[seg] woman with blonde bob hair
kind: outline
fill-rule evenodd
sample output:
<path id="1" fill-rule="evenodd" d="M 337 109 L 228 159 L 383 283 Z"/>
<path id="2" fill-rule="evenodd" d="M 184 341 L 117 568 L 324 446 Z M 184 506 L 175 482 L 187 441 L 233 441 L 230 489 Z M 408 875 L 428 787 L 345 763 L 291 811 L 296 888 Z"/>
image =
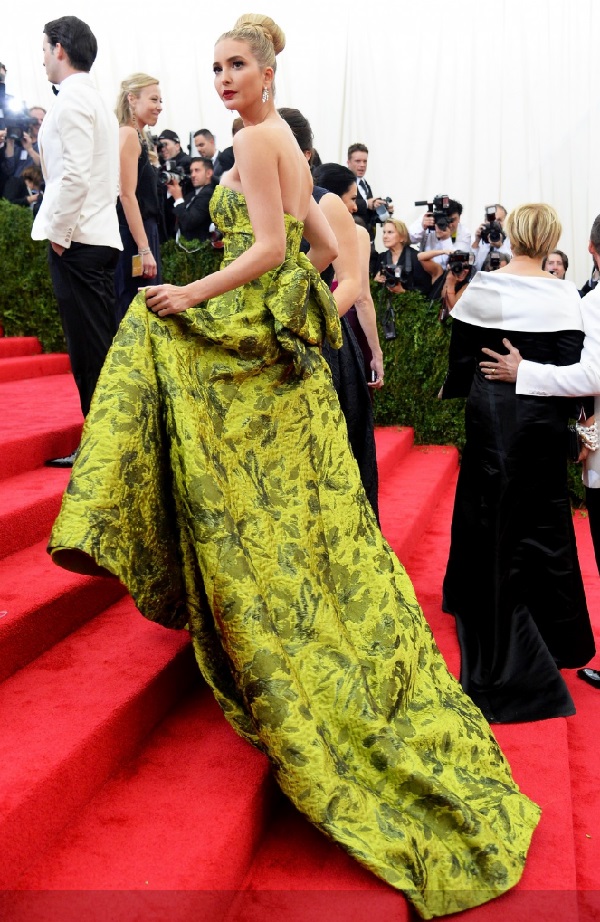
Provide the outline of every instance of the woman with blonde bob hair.
<path id="1" fill-rule="evenodd" d="M 514 385 L 500 380 L 480 367 L 485 351 L 505 352 L 507 339 L 520 350 L 524 359 L 556 365 L 569 365 L 578 362 L 583 340 L 579 293 L 571 281 L 559 281 L 541 268 L 543 259 L 558 243 L 562 227 L 554 209 L 546 204 L 525 204 L 512 211 L 505 224 L 514 257 L 498 271 L 477 273 L 454 307 L 448 376 L 442 390 L 442 397 L 466 397 L 466 439 L 454 506 L 451 547 L 444 584 L 444 609 L 455 615 L 462 656 L 461 683 L 489 720 L 497 723 L 530 721 L 574 714 L 575 707 L 559 669 L 584 666 L 594 654 L 594 643 L 577 556 L 567 484 L 567 426 L 569 415 L 576 415 L 575 405 L 563 398 L 518 396 Z"/>
<path id="2" fill-rule="evenodd" d="M 229 721 L 242 736 L 268 755 L 278 783 L 309 819 L 373 871 L 407 895 L 426 919 L 490 900 L 518 882 L 540 810 L 519 791 L 485 720 L 449 673 L 426 624 L 406 572 L 382 536 L 349 447 L 347 431 L 321 345 L 341 346 L 339 308 L 319 273 L 339 254 L 336 239 L 316 201 L 307 159 L 273 103 L 273 54 L 284 45 L 281 30 L 267 17 L 244 17 L 214 47 L 214 85 L 226 108 L 239 111 L 245 126 L 234 138 L 235 163 L 214 191 L 210 210 L 225 239 L 222 269 L 184 286 L 150 286 L 130 305 L 100 376 L 71 483 L 50 543 L 56 561 L 83 571 L 90 563 L 121 577 L 144 615 L 170 628 L 189 627 L 198 663 Z M 303 235 L 311 246 L 307 255 L 299 252 Z"/>
<path id="3" fill-rule="evenodd" d="M 510 240 L 512 252 L 515 256 L 524 256 L 535 261 L 539 259 L 543 261 L 551 250 L 555 248 L 562 233 L 562 227 L 557 214 L 552 206 L 545 204 L 526 204 L 515 209 L 508 215 L 504 227 L 506 233 Z"/>
<path id="4" fill-rule="evenodd" d="M 159 206 L 157 173 L 152 161 L 153 152 L 146 128 L 155 126 L 162 109 L 162 101 L 157 78 L 144 73 L 135 73 L 122 81 L 115 111 L 120 127 L 120 189 L 117 207 L 120 232 L 123 245 L 115 275 L 117 322 L 121 321 L 141 284 L 161 282 L 159 234 L 158 230 Z"/>
<path id="5" fill-rule="evenodd" d="M 383 285 L 392 293 L 402 293 L 406 291 L 417 290 L 426 296 L 430 293 L 432 285 L 432 278 L 419 261 L 417 251 L 410 246 L 409 230 L 403 221 L 393 218 L 389 218 L 382 225 L 382 239 L 386 252 L 379 255 L 377 270 L 373 280 Z"/>

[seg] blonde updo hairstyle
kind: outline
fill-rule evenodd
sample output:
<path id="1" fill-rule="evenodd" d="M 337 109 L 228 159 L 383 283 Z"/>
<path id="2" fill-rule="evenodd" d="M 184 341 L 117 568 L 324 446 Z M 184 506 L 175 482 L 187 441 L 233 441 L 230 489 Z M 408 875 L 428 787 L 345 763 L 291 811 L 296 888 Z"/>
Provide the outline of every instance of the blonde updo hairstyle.
<path id="1" fill-rule="evenodd" d="M 394 227 L 400 238 L 403 245 L 404 246 L 409 243 L 409 232 L 405 223 L 395 218 L 388 218 L 383 222 L 383 226 L 389 224 Z"/>
<path id="2" fill-rule="evenodd" d="M 281 29 L 270 17 L 260 14 L 243 14 L 237 20 L 232 30 L 223 34 L 218 40 L 230 39 L 244 42 L 248 45 L 260 68 L 264 69 L 270 67 L 276 72 L 276 56 L 285 48 L 285 35 Z M 273 95 L 275 91 L 274 81 L 272 85 Z"/>
<path id="3" fill-rule="evenodd" d="M 139 98 L 142 89 L 146 87 L 159 84 L 158 79 L 147 74 L 139 72 L 133 74 L 121 82 L 115 113 L 120 126 L 126 126 L 134 124 L 133 113 L 128 97 L 131 94 Z"/>
<path id="4" fill-rule="evenodd" d="M 513 255 L 518 256 L 525 256 L 535 259 L 542 259 L 556 247 L 562 233 L 562 227 L 557 214 L 552 206 L 542 203 L 519 205 L 508 216 L 504 224 L 504 228 L 509 238 Z"/>

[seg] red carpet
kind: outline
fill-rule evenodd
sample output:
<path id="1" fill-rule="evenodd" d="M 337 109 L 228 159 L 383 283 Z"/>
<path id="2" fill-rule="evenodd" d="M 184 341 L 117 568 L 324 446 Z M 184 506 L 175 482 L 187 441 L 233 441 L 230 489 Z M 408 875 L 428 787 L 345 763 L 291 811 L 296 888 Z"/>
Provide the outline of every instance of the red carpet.
<path id="1" fill-rule="evenodd" d="M 307 823 L 281 796 L 271 780 L 267 760 L 234 735 L 198 676 L 187 637 L 150 624 L 140 617 L 117 581 L 79 577 L 52 566 L 44 546 L 69 473 L 42 468 L 45 458 L 69 453 L 77 444 L 82 418 L 65 357 L 40 356 L 37 340 L 0 340 L 0 430 L 4 459 L 0 481 L 0 916 L 3 922 L 69 922 L 80 919 L 155 922 L 199 919 L 229 922 L 412 920 L 405 899 L 367 872 Z M 596 756 L 600 727 L 600 693 L 568 674 L 578 714 L 570 719 L 496 728 L 519 785 L 544 808 L 521 885 L 498 901 L 455 917 L 471 922 L 596 922 L 600 917 L 600 794 Z M 446 559 L 457 461 L 452 448 L 415 448 L 408 428 L 378 431 L 382 528 L 412 577 L 423 609 L 452 671 L 458 673 L 459 661 L 453 619 L 440 611 L 440 589 Z M 600 585 L 585 516 L 576 516 L 576 529 L 590 609 L 597 621 L 600 610 Z"/>

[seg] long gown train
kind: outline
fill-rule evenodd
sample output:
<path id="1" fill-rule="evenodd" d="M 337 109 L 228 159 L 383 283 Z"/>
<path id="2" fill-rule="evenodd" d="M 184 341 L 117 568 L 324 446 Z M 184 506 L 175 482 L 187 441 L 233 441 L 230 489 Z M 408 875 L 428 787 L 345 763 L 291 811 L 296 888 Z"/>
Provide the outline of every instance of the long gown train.
<path id="1" fill-rule="evenodd" d="M 341 412 L 319 344 L 325 337 L 339 344 L 339 320 L 330 294 L 306 258 L 298 254 L 302 224 L 286 215 L 287 255 L 282 266 L 251 283 L 165 321 L 148 312 L 141 296 L 130 307 L 108 357 L 84 431 L 80 452 L 49 546 L 56 562 L 88 572 L 99 566 L 117 575 L 128 587 L 144 616 L 173 628 L 189 625 L 199 666 L 233 727 L 268 755 L 281 788 L 307 817 L 371 870 L 407 895 L 424 919 L 479 905 L 518 882 L 540 809 L 520 793 L 482 715 L 449 674 L 416 601 L 409 578 L 381 535 L 352 457 Z M 215 222 L 226 231 L 225 265 L 252 243 L 252 231 L 243 195 L 218 186 L 212 204 Z"/>

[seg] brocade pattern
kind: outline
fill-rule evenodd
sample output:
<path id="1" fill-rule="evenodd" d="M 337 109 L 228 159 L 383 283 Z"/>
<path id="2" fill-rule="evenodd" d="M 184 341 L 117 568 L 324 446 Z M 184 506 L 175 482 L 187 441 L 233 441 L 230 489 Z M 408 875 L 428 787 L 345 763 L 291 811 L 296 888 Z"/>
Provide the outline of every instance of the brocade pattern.
<path id="1" fill-rule="evenodd" d="M 268 755 L 281 788 L 307 817 L 371 870 L 407 895 L 425 919 L 483 903 L 517 883 L 540 811 L 515 787 L 509 768 L 481 714 L 449 674 L 416 601 L 409 578 L 383 538 L 362 487 L 328 369 L 318 346 L 325 339 L 340 344 L 339 320 L 328 290 L 299 249 L 303 225 L 286 215 L 287 255 L 282 266 L 248 285 L 165 321 L 148 312 L 141 296 L 134 301 L 121 326 L 100 379 L 84 432 L 80 453 L 49 546 L 57 563 L 84 568 L 89 558 L 118 576 L 128 586 L 142 614 L 169 627 L 189 625 L 200 669 L 234 728 Z M 252 244 L 252 229 L 242 195 L 218 186 L 213 199 L 214 219 L 225 232 L 225 265 Z"/>

